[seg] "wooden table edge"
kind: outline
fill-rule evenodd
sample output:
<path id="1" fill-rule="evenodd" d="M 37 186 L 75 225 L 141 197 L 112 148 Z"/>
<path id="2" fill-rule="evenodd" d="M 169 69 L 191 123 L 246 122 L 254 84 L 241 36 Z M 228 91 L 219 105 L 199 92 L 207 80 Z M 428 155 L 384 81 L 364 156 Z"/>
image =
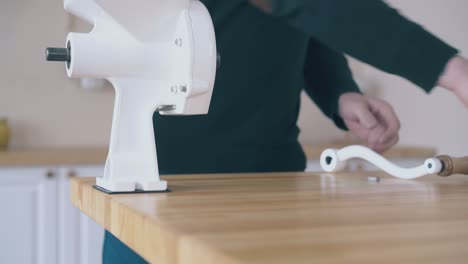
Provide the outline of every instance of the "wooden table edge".
<path id="1" fill-rule="evenodd" d="M 70 183 L 70 195 L 72 204 L 81 211 L 111 233 L 141 256 L 151 263 L 193 263 L 193 259 L 197 259 L 198 263 L 229 264 L 239 264 L 241 263 L 221 252 L 217 251 L 191 235 L 179 234 L 169 226 L 162 223 L 157 220 L 129 207 L 112 198 L 116 195 L 134 195 L 132 194 L 118 194 L 110 195 L 102 192 L 92 187 L 95 183 L 95 177 L 92 178 L 73 178 Z M 132 224 L 131 231 L 120 229 L 118 224 L 113 224 L 106 215 L 110 216 Z M 99 207 L 92 206 L 93 201 L 85 197 L 96 197 L 103 201 Z M 172 176 L 171 180 L 184 180 L 188 179 L 189 175 L 182 175 L 178 176 Z M 208 175 L 208 177 L 216 178 L 216 175 Z"/>

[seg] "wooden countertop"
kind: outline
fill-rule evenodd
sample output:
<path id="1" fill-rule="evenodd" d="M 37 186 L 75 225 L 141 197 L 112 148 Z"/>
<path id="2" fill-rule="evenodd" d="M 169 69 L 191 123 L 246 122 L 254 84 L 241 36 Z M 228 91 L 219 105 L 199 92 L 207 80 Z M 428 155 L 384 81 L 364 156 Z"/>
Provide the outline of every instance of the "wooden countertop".
<path id="1" fill-rule="evenodd" d="M 0 166 L 29 166 L 68 165 L 93 164 L 100 165 L 105 163 L 108 151 L 107 147 L 96 147 L 92 148 L 78 148 L 56 149 L 15 150 L 7 151 L 0 151 Z M 383 154 L 388 158 L 426 158 L 435 156 L 436 152 L 434 148 L 428 148 L 408 146 L 397 146 Z M 308 160 L 318 160 L 322 151 L 327 148 L 340 148 L 346 146 L 345 144 L 335 143 L 330 144 L 316 145 L 304 145 L 304 150 L 307 156 Z"/>
<path id="2" fill-rule="evenodd" d="M 0 151 L 0 166 L 37 166 L 60 165 L 103 165 L 105 162 L 107 157 L 108 149 L 103 147 L 97 148 L 79 148 L 57 149 L 46 149 L 24 150 Z"/>
<path id="3" fill-rule="evenodd" d="M 423 147 L 411 146 L 399 145 L 381 154 L 389 159 L 404 158 L 428 158 L 436 156 L 436 148 Z M 323 150 L 330 148 L 334 148 L 338 149 L 342 148 L 346 146 L 352 145 L 352 143 L 333 143 L 329 144 L 305 145 L 304 144 L 303 148 L 308 160 L 319 160 L 321 154 Z"/>
<path id="4" fill-rule="evenodd" d="M 71 198 L 73 203 L 98 223 L 106 228 L 149 261 L 153 263 L 211 263 L 215 264 L 234 263 L 360 263 L 386 263 L 390 264 L 401 263 L 465 263 L 468 259 L 468 176 L 455 176 L 444 178 L 429 176 L 416 181 L 401 180 L 379 173 L 331 174 L 291 173 L 222 175 L 167 176 L 172 193 L 109 195 L 93 189 L 94 178 L 72 179 Z M 367 181 L 367 176 L 382 176 L 380 183 Z"/>

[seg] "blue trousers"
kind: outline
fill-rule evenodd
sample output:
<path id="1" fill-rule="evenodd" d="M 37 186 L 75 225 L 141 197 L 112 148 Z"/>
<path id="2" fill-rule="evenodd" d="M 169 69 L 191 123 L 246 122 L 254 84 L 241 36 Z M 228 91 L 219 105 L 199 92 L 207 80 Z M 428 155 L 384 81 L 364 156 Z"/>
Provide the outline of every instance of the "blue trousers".
<path id="1" fill-rule="evenodd" d="M 140 256 L 114 236 L 106 230 L 104 238 L 103 255 L 103 264 L 147 264 L 147 262 Z"/>

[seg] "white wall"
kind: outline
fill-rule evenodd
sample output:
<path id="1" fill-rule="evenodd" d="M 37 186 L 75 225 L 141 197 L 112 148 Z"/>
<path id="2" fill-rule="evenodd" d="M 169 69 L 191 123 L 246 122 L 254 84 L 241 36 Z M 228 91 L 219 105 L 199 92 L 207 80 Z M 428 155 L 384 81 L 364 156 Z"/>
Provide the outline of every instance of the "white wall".
<path id="1" fill-rule="evenodd" d="M 2 55 L 0 61 L 0 116 L 8 116 L 13 130 L 12 147 L 18 148 L 60 146 L 102 145 L 107 143 L 109 136 L 113 103 L 113 92 L 109 89 L 103 92 L 91 92 L 79 89 L 76 81 L 69 80 L 66 76 L 64 64 L 45 62 L 44 51 L 47 46 L 63 46 L 68 29 L 72 20 L 63 9 L 63 1 L 39 0 L 15 0 L 13 1 L 2 1 L 0 5 L 0 31 L 1 35 L 0 48 Z"/>
<path id="2" fill-rule="evenodd" d="M 429 97 L 420 89 L 406 81 L 394 76 L 388 75 L 353 60 L 351 63 L 355 72 L 356 77 L 362 79 L 378 90 L 379 94 L 393 105 L 402 122 L 401 139 L 401 144 L 418 145 L 436 147 L 440 152 L 449 153 L 455 155 L 468 155 L 468 112 L 453 95 L 441 88 L 437 88 Z M 437 35 L 462 51 L 468 51 L 468 37 L 466 29 L 468 22 L 468 17 L 466 13 L 468 9 L 468 0 L 389 0 L 388 3 L 399 9 L 402 13 L 421 24 Z M 338 135 L 329 125 L 319 130 L 326 121 L 316 116 L 316 110 L 306 102 L 303 109 L 300 122 L 303 132 L 301 139 L 306 142 L 316 142 L 318 138 L 324 139 Z M 316 119 L 320 125 L 315 125 Z"/>
<path id="3" fill-rule="evenodd" d="M 109 137 L 114 94 L 111 88 L 100 91 L 87 91 L 79 88 L 76 81 L 69 80 L 66 76 L 63 64 L 44 62 L 44 49 L 48 46 L 62 46 L 69 28 L 75 28 L 74 21 L 63 9 L 61 1 L 41 0 L 14 0 L 0 3 L 0 25 L 2 58 L 0 62 L 0 116 L 5 115 L 9 118 L 13 129 L 13 147 L 19 148 L 40 147 L 83 146 L 106 145 Z M 468 134 L 468 113 L 451 94 L 439 89 L 429 96 L 407 82 L 353 62 L 357 77 L 372 85 L 386 99 L 393 104 L 402 121 L 402 143 L 439 147 L 441 151 L 453 154 L 468 154 L 468 139 L 464 136 Z M 446 40 L 462 50 L 468 51 L 468 38 L 465 27 L 468 23 L 468 17 L 464 14 L 468 8 L 468 0 L 389 0 L 390 3 Z M 335 128 L 332 123 L 321 115 L 318 110 L 308 99 L 304 97 L 300 119 L 301 141 L 308 143 L 319 143 L 343 137 L 343 133 Z"/>
<path id="4" fill-rule="evenodd" d="M 402 131 L 402 142 L 426 145 L 435 145 L 441 152 L 456 155 L 468 155 L 468 112 L 454 96 L 442 88 L 437 88 L 431 96 L 426 96 L 410 84 L 390 78 L 382 78 L 382 84 L 384 88 L 384 97 L 394 105 L 401 118 L 404 125 Z M 468 21 L 466 14 L 468 7 L 468 0 L 422 0 L 414 1 L 392 0 L 391 3 L 400 8 L 411 18 L 421 23 L 437 35 L 461 51 L 466 57 L 468 50 L 468 37 L 466 28 Z"/>

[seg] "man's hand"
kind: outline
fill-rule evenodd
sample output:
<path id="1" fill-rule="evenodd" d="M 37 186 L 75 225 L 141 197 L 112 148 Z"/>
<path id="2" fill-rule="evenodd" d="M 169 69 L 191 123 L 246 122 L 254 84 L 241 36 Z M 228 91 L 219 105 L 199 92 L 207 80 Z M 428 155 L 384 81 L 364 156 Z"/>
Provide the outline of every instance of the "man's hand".
<path id="1" fill-rule="evenodd" d="M 453 92 L 462 102 L 468 108 L 468 60 L 464 58 L 457 56 L 450 60 L 447 65 L 443 74 L 440 78 L 438 84 L 443 87 Z"/>
<path id="2" fill-rule="evenodd" d="M 343 119 L 349 130 L 362 140 L 367 142 L 368 146 L 378 152 L 382 152 L 388 149 L 397 143 L 399 139 L 400 122 L 393 109 L 387 102 L 379 99 L 366 96 L 356 93 L 345 93 L 339 97 L 339 114 Z"/>

